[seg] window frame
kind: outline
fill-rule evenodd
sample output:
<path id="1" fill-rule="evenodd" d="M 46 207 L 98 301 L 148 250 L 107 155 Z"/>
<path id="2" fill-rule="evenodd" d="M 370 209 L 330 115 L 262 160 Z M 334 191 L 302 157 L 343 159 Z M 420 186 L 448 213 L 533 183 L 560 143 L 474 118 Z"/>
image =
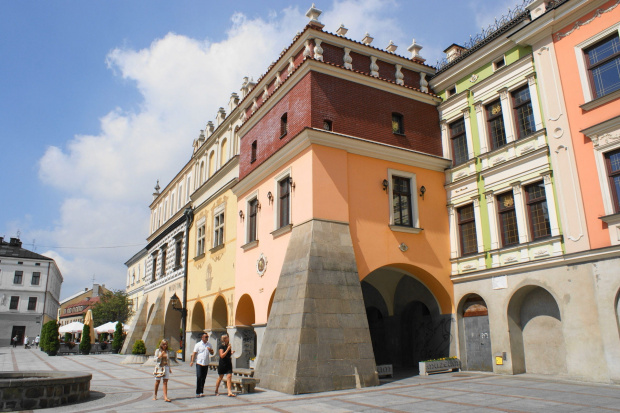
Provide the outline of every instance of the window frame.
<path id="1" fill-rule="evenodd" d="M 611 170 L 611 161 L 610 156 L 616 154 L 620 155 L 620 148 L 615 149 L 602 153 L 605 165 L 605 170 L 607 174 L 607 183 L 609 188 L 611 201 L 612 213 L 620 213 L 620 192 L 617 191 L 616 186 L 614 180 L 615 177 L 620 177 L 620 167 L 618 170 L 614 171 Z"/>
<path id="2" fill-rule="evenodd" d="M 37 299 L 37 297 L 29 297 L 27 309 L 29 311 L 36 311 Z"/>
<path id="3" fill-rule="evenodd" d="M 617 39 L 620 44 L 620 35 L 617 33 L 612 33 L 607 36 L 597 41 L 583 50 L 590 87 L 594 99 L 606 96 L 620 89 L 616 89 L 598 96 L 593 71 L 597 68 L 612 61 L 618 60 L 619 65 L 620 63 L 620 50 L 596 63 L 592 64 L 591 61 L 589 52 L 593 49 L 605 42 L 613 38 Z"/>
<path id="4" fill-rule="evenodd" d="M 195 257 L 202 257 L 205 253 L 205 247 L 206 225 L 206 218 L 204 217 L 196 222 L 196 248 Z"/>
<path id="5" fill-rule="evenodd" d="M 161 263 L 161 276 L 165 278 L 166 273 L 167 265 L 166 266 L 167 256 L 167 251 L 168 247 L 165 243 L 161 248 L 161 256 L 162 254 Z"/>
<path id="6" fill-rule="evenodd" d="M 212 248 L 223 246 L 225 242 L 225 220 L 226 216 L 225 212 L 225 208 L 222 207 L 217 209 L 213 212 L 213 244 Z"/>
<path id="7" fill-rule="evenodd" d="M 280 121 L 280 134 L 279 138 L 281 139 L 287 135 L 288 131 L 288 113 L 286 112 L 281 116 Z"/>
<path id="8" fill-rule="evenodd" d="M 527 214 L 528 228 L 530 232 L 530 241 L 538 241 L 552 237 L 551 222 L 549 211 L 550 207 L 547 198 L 544 181 L 540 180 L 522 186 L 525 197 L 526 213 Z M 542 204 L 543 202 L 546 206 L 548 215 L 547 220 L 548 234 L 536 237 L 535 232 L 532 208 L 535 205 Z M 528 189 L 529 188 L 540 185 L 541 183 L 544 196 L 533 199 L 531 199 Z"/>
<path id="9" fill-rule="evenodd" d="M 596 97 L 590 77 L 590 73 L 588 69 L 588 60 L 585 51 L 615 33 L 620 37 L 620 22 L 615 24 L 578 44 L 574 48 L 583 93 L 584 101 L 583 109 L 589 110 L 599 105 L 593 102 L 592 105 L 587 105 L 593 101 L 598 101 L 602 104 L 614 99 L 620 95 L 620 90 L 614 91 L 600 97 Z"/>
<path id="10" fill-rule="evenodd" d="M 250 163 L 254 163 L 257 159 L 257 142 L 256 140 L 252 142 L 251 147 L 251 154 Z"/>
<path id="11" fill-rule="evenodd" d="M 511 91 L 510 92 L 510 97 L 512 104 L 512 109 L 516 135 L 516 139 L 522 139 L 531 136 L 537 132 L 536 127 L 536 120 L 534 112 L 534 108 L 532 104 L 532 99 L 529 85 L 528 83 Z M 525 130 L 522 130 L 519 114 L 519 110 L 528 105 L 531 113 L 532 123 L 532 129 L 529 133 L 525 133 Z M 515 95 L 523 90 L 527 91 L 529 99 L 517 105 Z"/>
<path id="12" fill-rule="evenodd" d="M 500 235 L 501 245 L 502 248 L 514 246 L 520 243 L 517 214 L 516 205 L 516 200 L 513 189 L 496 195 L 496 207 L 498 219 L 498 230 Z M 506 234 L 504 217 L 512 213 L 514 216 L 514 229 L 516 232 L 516 239 L 513 243 L 506 240 Z M 512 199 L 513 203 L 511 207 L 504 207 L 502 203 L 502 198 L 509 194 L 512 195 Z"/>
<path id="13" fill-rule="evenodd" d="M 258 241 L 258 203 L 258 196 L 257 194 L 247 200 L 247 216 L 246 239 L 246 243 L 250 243 Z"/>
<path id="14" fill-rule="evenodd" d="M 478 230 L 476 222 L 476 215 L 475 206 L 473 202 L 458 206 L 460 207 L 455 207 L 456 220 L 458 235 L 459 257 L 465 257 L 472 256 L 478 254 Z M 474 240 L 473 251 L 469 252 L 465 252 L 464 245 L 464 239 L 463 226 L 473 224 L 474 234 Z M 471 218 L 461 219 L 461 211 L 466 208 L 470 208 L 470 206 L 472 210 L 472 214 Z"/>
<path id="15" fill-rule="evenodd" d="M 36 286 L 40 285 L 40 282 L 41 272 L 33 272 L 32 275 L 31 281 L 31 285 L 36 285 Z M 35 283 L 34 284 L 35 278 L 35 277 L 37 278 L 37 282 Z"/>
<path id="16" fill-rule="evenodd" d="M 397 135 L 403 135 L 405 134 L 404 125 L 404 116 L 400 113 L 396 112 L 392 112 L 392 133 L 396 134 Z"/>
<path id="17" fill-rule="evenodd" d="M 19 305 L 20 297 L 18 296 L 12 296 L 10 297 L 9 310 L 19 310 Z"/>
<path id="18" fill-rule="evenodd" d="M 390 228 L 394 231 L 400 232 L 417 233 L 421 232 L 420 223 L 419 208 L 418 199 L 417 178 L 415 173 L 400 170 L 388 169 L 388 191 L 389 223 Z M 394 186 L 393 184 L 395 176 L 400 178 L 409 180 L 410 196 L 410 207 L 411 225 L 407 226 L 395 223 L 396 219 L 394 211 Z"/>
<path id="19" fill-rule="evenodd" d="M 496 97 L 498 98 L 484 105 L 484 110 L 489 146 L 491 151 L 504 147 L 508 144 L 506 126 L 503 115 L 503 109 L 501 102 L 501 97 Z M 492 123 L 498 120 L 501 122 L 503 133 L 503 144 L 496 146 L 495 143 L 495 139 L 493 135 Z M 492 116 L 488 115 L 492 112 L 491 106 L 499 105 L 500 111 L 496 114 L 492 114 Z"/>
<path id="20" fill-rule="evenodd" d="M 14 273 L 13 285 L 22 285 L 23 283 L 23 271 L 21 270 L 16 270 Z M 18 280 L 20 281 L 17 281 Z"/>
<path id="21" fill-rule="evenodd" d="M 467 140 L 467 133 L 466 128 L 465 117 L 460 117 L 447 124 L 447 126 L 450 142 L 450 146 L 452 161 L 453 166 L 458 166 L 467 163 L 469 160 L 469 150 Z M 465 159 L 459 162 L 458 163 L 455 154 L 455 141 L 458 139 L 462 139 L 465 145 L 465 154 L 464 152 Z M 458 123 L 462 123 L 463 127 L 462 132 L 458 133 L 457 135 L 453 135 L 453 126 Z"/>

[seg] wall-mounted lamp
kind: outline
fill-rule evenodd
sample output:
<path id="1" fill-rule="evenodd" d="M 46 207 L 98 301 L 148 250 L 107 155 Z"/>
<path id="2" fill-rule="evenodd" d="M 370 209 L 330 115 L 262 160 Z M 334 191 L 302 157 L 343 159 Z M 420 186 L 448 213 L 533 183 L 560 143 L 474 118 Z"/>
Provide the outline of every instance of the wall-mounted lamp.
<path id="1" fill-rule="evenodd" d="M 382 183 L 383 187 L 383 190 L 387 192 L 388 191 L 389 183 L 387 179 L 384 179 Z"/>
<path id="2" fill-rule="evenodd" d="M 291 176 L 289 176 L 289 184 L 292 189 L 295 189 L 295 184 Z"/>
<path id="3" fill-rule="evenodd" d="M 420 195 L 424 200 L 424 197 L 426 190 L 425 186 L 421 186 L 420 189 Z"/>
<path id="4" fill-rule="evenodd" d="M 239 210 L 239 216 L 242 221 L 244 218 L 244 214 L 242 210 Z"/>
<path id="5" fill-rule="evenodd" d="M 183 307 L 176 293 L 171 297 L 171 301 L 172 307 L 173 309 L 180 312 L 184 317 L 187 313 L 187 309 Z"/>
<path id="6" fill-rule="evenodd" d="M 270 190 L 267 194 L 267 197 L 270 205 L 273 201 L 273 195 L 271 191 Z"/>
<path id="7" fill-rule="evenodd" d="M 257 199 L 257 210 L 261 210 L 261 204 Z"/>

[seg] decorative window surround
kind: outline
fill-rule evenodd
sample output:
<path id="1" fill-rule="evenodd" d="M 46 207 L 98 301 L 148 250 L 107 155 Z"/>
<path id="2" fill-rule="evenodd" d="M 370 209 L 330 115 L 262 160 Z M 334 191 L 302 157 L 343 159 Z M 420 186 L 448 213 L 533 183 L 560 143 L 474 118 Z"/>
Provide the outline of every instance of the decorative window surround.
<path id="1" fill-rule="evenodd" d="M 393 227 L 403 230 L 398 232 L 419 233 L 421 230 L 419 222 L 417 185 L 416 180 L 416 174 L 409 172 L 391 169 L 388 169 L 388 176 L 389 188 L 388 192 L 389 202 L 389 225 L 392 230 L 397 231 Z M 410 227 L 395 225 L 393 198 L 393 176 L 408 178 L 410 182 L 411 198 L 411 220 L 412 226 Z"/>
<path id="2" fill-rule="evenodd" d="M 279 236 L 283 235 L 292 231 L 293 224 L 289 224 L 275 230 L 270 233 L 273 237 L 274 239 L 279 237 Z"/>
<path id="3" fill-rule="evenodd" d="M 528 157 L 533 152 L 544 150 L 547 151 L 548 147 L 546 137 L 546 130 L 544 129 L 538 131 L 526 138 L 517 140 L 510 143 L 493 151 L 485 153 L 480 155 L 481 167 L 481 171 L 483 171 L 497 167 L 505 163 L 524 157 Z"/>
<path id="4" fill-rule="evenodd" d="M 274 197 L 273 202 L 274 207 L 273 209 L 274 213 L 273 220 L 273 230 L 276 231 L 279 229 L 280 206 L 279 197 L 280 193 L 279 186 L 279 182 L 288 177 L 291 177 L 292 175 L 291 167 L 288 168 L 281 172 L 273 178 L 274 184 L 274 188 L 272 193 Z M 289 223 L 293 223 L 292 216 L 292 189 L 289 184 Z M 286 224 L 283 228 L 287 226 Z"/>
<path id="5" fill-rule="evenodd" d="M 468 150 L 468 157 L 471 161 L 474 157 L 473 143 L 470 114 L 470 110 L 467 99 L 467 93 L 462 93 L 452 97 L 450 100 L 443 103 L 438 108 L 440 113 L 443 153 L 444 158 L 452 158 L 451 153 L 450 136 L 448 126 L 450 124 L 462 117 L 464 118 L 466 138 Z M 458 168 L 463 165 L 459 165 L 453 168 Z"/>
<path id="6" fill-rule="evenodd" d="M 596 35 L 580 43 L 574 47 L 579 74 L 585 103 L 580 107 L 585 110 L 590 110 L 617 98 L 620 97 L 620 90 L 611 93 L 595 99 L 590 80 L 584 50 L 606 37 L 612 35 L 615 31 L 620 37 L 620 23 L 618 23 L 600 32 Z M 606 11 L 616 7 L 620 2 L 619 1 Z M 572 31 L 566 34 L 569 35 Z"/>
<path id="7" fill-rule="evenodd" d="M 620 222 L 616 219 L 612 218 L 616 213 L 614 206 L 608 175 L 605 157 L 605 153 L 620 149 L 620 116 L 619 116 L 580 131 L 593 142 L 594 154 L 604 206 L 605 216 L 600 218 L 609 225 L 608 226 L 612 245 L 620 245 Z"/>
<path id="8" fill-rule="evenodd" d="M 256 190 L 250 194 L 246 198 L 245 224 L 246 229 L 245 232 L 246 236 L 245 237 L 245 245 L 241 247 L 245 250 L 252 247 L 243 248 L 248 245 L 258 241 L 258 233 L 259 223 L 258 214 L 259 210 L 257 205 L 256 229 L 255 240 L 250 240 L 250 210 L 251 208 L 250 203 L 255 200 L 258 200 L 259 192 L 260 191 Z"/>

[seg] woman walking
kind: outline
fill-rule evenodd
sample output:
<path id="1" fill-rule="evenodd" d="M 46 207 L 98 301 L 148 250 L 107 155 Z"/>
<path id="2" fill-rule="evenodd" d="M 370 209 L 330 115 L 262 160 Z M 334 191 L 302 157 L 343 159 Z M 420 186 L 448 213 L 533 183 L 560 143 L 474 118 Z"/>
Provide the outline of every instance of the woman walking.
<path id="1" fill-rule="evenodd" d="M 168 398 L 167 391 L 169 375 L 172 373 L 169 365 L 168 350 L 168 344 L 167 340 L 163 339 L 160 343 L 159 348 L 155 352 L 156 364 L 154 372 L 155 379 L 155 383 L 153 400 L 157 400 L 157 395 L 160 382 L 163 378 L 163 394 L 165 402 L 170 402 L 172 401 Z"/>
<path id="2" fill-rule="evenodd" d="M 229 337 L 226 333 L 221 336 L 222 344 L 218 348 L 220 357 L 218 367 L 218 374 L 219 376 L 216 382 L 215 391 L 215 395 L 219 395 L 219 386 L 225 374 L 226 376 L 226 380 L 228 393 L 228 397 L 236 397 L 231 388 L 232 372 L 232 366 L 231 355 L 235 352 L 231 350 L 231 346 L 229 342 Z"/>

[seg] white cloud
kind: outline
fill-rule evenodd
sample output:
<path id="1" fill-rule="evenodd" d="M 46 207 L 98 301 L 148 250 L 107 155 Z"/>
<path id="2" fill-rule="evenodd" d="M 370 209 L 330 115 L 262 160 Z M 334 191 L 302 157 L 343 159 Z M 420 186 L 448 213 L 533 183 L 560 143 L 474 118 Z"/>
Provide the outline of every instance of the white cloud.
<path id="1" fill-rule="evenodd" d="M 65 297 L 90 284 L 92 275 L 96 275 L 96 281 L 112 288 L 124 288 L 126 271 L 123 263 L 144 245 L 147 232 L 151 191 L 158 177 L 163 187 L 189 159 L 192 143 L 208 120 L 212 120 L 219 107 L 226 107 L 230 94 L 239 90 L 243 76 L 259 77 L 307 22 L 305 11 L 295 7 L 289 7 L 276 13 L 272 12 L 265 18 L 250 19 L 239 12 L 231 17 L 229 28 L 223 40 L 195 39 L 172 33 L 154 41 L 145 49 L 115 48 L 107 55 L 106 62 L 112 73 L 135 85 L 143 99 L 137 111 L 127 112 L 121 106 L 101 117 L 98 135 L 77 135 L 62 148 L 50 146 L 39 162 L 39 176 L 42 181 L 65 194 L 59 217 L 51 230 L 30 232 L 39 245 L 82 247 L 100 247 L 144 243 L 131 248 L 61 249 L 47 251 L 48 255 L 56 259 L 65 278 L 62 294 Z M 405 41 L 394 19 L 389 17 L 396 2 L 375 0 L 346 0 L 337 2 L 321 16 L 327 30 L 334 32 L 342 21 L 349 27 L 351 36 L 359 40 L 367 30 L 377 39 L 375 44 L 385 47 L 390 40 Z"/>

